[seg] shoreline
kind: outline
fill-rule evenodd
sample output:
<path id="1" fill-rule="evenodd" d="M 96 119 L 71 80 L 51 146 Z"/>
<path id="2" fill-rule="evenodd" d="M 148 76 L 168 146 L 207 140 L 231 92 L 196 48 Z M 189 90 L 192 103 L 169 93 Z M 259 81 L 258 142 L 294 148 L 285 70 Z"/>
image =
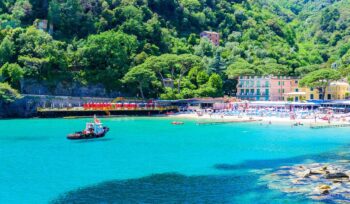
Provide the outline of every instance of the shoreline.
<path id="1" fill-rule="evenodd" d="M 309 126 L 307 127 L 316 126 L 325 126 L 346 125 L 350 125 L 350 117 L 346 117 L 346 121 L 338 121 L 332 120 L 330 124 L 327 120 L 317 119 L 315 124 L 315 119 L 298 119 L 292 120 L 288 117 L 289 118 L 283 118 L 274 116 L 270 117 L 246 116 L 230 116 L 212 115 L 206 114 L 199 116 L 194 113 L 177 113 L 169 115 L 163 114 L 149 116 L 133 116 L 121 115 L 101 116 L 97 116 L 104 119 L 121 118 L 157 118 L 170 119 L 175 121 L 184 120 L 189 120 L 197 122 L 199 124 L 213 124 L 244 123 L 248 123 L 270 125 L 274 125 L 279 124 L 279 125 L 302 126 Z M 77 116 L 78 117 L 73 116 L 69 117 L 47 118 L 34 117 L 24 118 L 0 118 L 0 120 L 31 119 L 63 119 L 67 120 L 82 119 L 91 118 L 94 116 L 83 116 L 85 117 Z M 302 125 L 295 125 L 300 123 Z"/>
<path id="2" fill-rule="evenodd" d="M 350 124 L 349 122 L 345 121 L 346 122 L 340 121 L 333 121 L 329 124 L 328 121 L 320 119 L 316 119 L 316 124 L 314 119 L 298 119 L 292 120 L 289 118 L 271 117 L 241 116 L 243 117 L 233 116 L 224 116 L 222 117 L 218 115 L 212 116 L 205 114 L 203 116 L 199 116 L 196 114 L 185 114 L 177 113 L 179 114 L 174 114 L 166 116 L 166 118 L 175 119 L 173 120 L 180 119 L 178 120 L 184 119 L 188 120 L 188 119 L 192 120 L 201 121 L 206 121 L 221 122 L 226 123 L 231 121 L 233 123 L 239 123 L 248 122 L 257 123 L 272 124 L 276 124 L 293 125 L 297 123 L 300 123 L 304 125 L 327 125 Z"/>

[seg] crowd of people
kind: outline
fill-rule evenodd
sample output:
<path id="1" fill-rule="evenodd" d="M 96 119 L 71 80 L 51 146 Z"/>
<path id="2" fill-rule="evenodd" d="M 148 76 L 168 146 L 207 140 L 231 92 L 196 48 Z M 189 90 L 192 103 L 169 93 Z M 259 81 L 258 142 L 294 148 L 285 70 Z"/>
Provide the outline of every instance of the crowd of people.
<path id="1" fill-rule="evenodd" d="M 198 108 L 189 107 L 181 109 L 180 114 L 194 114 L 198 116 L 198 117 L 209 116 L 209 118 L 229 118 L 233 117 L 238 118 L 262 118 L 267 120 L 271 118 L 277 119 L 288 119 L 291 121 L 300 121 L 305 120 L 317 122 L 328 122 L 329 124 L 333 122 L 350 122 L 350 113 L 346 113 L 343 111 L 334 111 L 330 108 L 316 108 L 312 109 L 304 107 L 295 108 L 278 107 L 259 107 L 237 106 L 230 106 L 230 108 L 221 109 L 207 108 L 202 109 L 197 107 Z"/>

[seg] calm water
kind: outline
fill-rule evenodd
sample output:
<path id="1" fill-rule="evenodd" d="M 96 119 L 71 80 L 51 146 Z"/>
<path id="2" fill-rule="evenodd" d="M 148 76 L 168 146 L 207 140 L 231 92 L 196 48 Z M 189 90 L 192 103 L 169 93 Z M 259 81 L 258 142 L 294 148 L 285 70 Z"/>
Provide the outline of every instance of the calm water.
<path id="1" fill-rule="evenodd" d="M 91 141 L 69 141 L 64 137 L 71 132 L 83 128 L 88 119 L 71 120 L 59 119 L 0 120 L 0 203 L 170 203 L 309 203 L 312 202 L 296 195 L 287 195 L 268 189 L 259 179 L 261 172 L 284 165 L 314 161 L 318 162 L 334 157 L 334 153 L 344 150 L 350 143 L 349 128 L 314 130 L 307 127 L 297 128 L 282 125 L 238 124 L 231 124 L 208 126 L 199 126 L 193 121 L 188 121 L 182 126 L 172 126 L 169 119 L 143 118 L 102 119 L 111 130 L 105 138 Z"/>

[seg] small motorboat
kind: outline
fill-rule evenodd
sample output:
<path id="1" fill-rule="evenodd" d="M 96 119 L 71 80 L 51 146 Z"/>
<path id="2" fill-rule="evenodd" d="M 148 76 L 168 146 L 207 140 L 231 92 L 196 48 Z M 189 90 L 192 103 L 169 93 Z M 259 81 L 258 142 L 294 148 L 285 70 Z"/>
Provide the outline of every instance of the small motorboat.
<path id="1" fill-rule="evenodd" d="M 183 125 L 184 123 L 185 122 L 174 121 L 170 124 L 175 125 Z"/>
<path id="2" fill-rule="evenodd" d="M 104 137 L 109 130 L 109 128 L 104 126 L 103 125 L 95 116 L 93 123 L 86 123 L 86 127 L 85 130 L 78 132 L 76 132 L 67 136 L 67 139 L 73 140 L 86 139 L 91 139 Z"/>

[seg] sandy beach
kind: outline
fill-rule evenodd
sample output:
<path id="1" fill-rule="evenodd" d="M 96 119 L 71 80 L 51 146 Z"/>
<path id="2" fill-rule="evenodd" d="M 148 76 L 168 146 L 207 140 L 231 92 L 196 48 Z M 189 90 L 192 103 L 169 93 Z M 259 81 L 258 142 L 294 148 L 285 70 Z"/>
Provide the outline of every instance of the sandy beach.
<path id="1" fill-rule="evenodd" d="M 327 125 L 329 124 L 327 120 L 317 119 L 316 120 L 307 118 L 305 119 L 300 118 L 300 119 L 291 120 L 290 118 L 273 117 L 241 116 L 230 116 L 214 115 L 204 114 L 201 116 L 199 116 L 195 113 L 179 113 L 170 115 L 166 116 L 169 118 L 173 118 L 174 120 L 189 119 L 201 121 L 211 121 L 218 122 L 220 121 L 225 122 L 229 122 L 229 121 L 233 123 L 236 122 L 259 122 L 265 124 L 288 124 L 292 125 L 298 123 L 300 123 L 304 125 Z M 350 118 L 346 118 L 346 122 L 339 119 L 332 119 L 330 125 L 341 124 L 349 124 L 349 122 L 348 122 Z"/>

